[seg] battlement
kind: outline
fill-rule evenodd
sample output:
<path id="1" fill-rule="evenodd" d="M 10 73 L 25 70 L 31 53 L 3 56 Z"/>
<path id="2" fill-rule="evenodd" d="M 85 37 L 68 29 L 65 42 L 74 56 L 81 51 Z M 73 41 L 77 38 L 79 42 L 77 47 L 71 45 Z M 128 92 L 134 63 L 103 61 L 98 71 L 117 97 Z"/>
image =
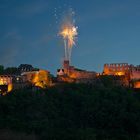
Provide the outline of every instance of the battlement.
<path id="1" fill-rule="evenodd" d="M 140 72 L 140 65 L 134 66 L 135 65 L 130 65 L 130 69 L 131 71 L 135 71 Z"/>
<path id="2" fill-rule="evenodd" d="M 120 70 L 128 70 L 129 68 L 129 67 L 128 63 L 114 63 L 110 64 L 106 64 L 105 63 L 104 68 L 108 68 L 108 69 L 117 71 Z"/>
<path id="3" fill-rule="evenodd" d="M 113 63 L 109 64 L 104 64 L 104 67 L 103 74 L 108 75 L 125 75 L 127 72 L 128 74 L 128 72 L 130 68 L 128 64 L 129 63 Z"/>

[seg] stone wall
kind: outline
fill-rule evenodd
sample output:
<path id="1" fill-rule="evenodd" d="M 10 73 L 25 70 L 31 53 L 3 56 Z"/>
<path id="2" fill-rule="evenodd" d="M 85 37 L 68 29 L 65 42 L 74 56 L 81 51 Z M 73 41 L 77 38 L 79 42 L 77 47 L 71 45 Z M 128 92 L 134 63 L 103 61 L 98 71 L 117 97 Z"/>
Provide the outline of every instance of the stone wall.
<path id="1" fill-rule="evenodd" d="M 73 71 L 70 71 L 69 75 L 71 78 L 80 79 L 92 79 L 96 77 L 96 73 L 94 72 L 83 71 L 79 71 L 74 69 Z"/>
<path id="2" fill-rule="evenodd" d="M 140 66 L 136 66 L 130 65 L 130 74 L 131 80 L 139 80 L 140 78 Z"/>
<path id="3" fill-rule="evenodd" d="M 126 74 L 129 70 L 129 65 L 126 63 L 113 63 L 111 64 L 105 64 L 104 67 L 103 74 L 106 75 L 125 75 L 125 72 Z"/>

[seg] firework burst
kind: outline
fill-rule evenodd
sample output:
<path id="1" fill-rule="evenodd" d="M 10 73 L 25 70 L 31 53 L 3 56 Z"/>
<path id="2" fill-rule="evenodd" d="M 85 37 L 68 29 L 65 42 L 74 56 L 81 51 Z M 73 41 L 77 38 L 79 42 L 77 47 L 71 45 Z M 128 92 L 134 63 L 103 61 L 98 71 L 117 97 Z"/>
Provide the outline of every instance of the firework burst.
<path id="1" fill-rule="evenodd" d="M 75 26 L 74 17 L 73 19 L 74 15 L 74 13 L 71 9 L 66 16 L 64 18 L 62 23 L 60 32 L 58 33 L 63 37 L 65 49 L 65 60 L 69 60 L 70 62 L 71 57 L 72 47 L 76 45 L 75 41 L 78 34 L 77 29 L 79 28 Z"/>

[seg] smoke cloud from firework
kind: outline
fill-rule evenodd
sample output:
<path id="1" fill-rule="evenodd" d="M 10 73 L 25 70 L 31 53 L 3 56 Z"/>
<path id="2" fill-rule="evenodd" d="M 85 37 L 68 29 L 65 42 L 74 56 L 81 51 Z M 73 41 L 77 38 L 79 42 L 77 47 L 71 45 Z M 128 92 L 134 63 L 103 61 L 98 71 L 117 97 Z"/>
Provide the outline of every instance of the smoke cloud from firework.
<path id="1" fill-rule="evenodd" d="M 72 47 L 76 45 L 75 40 L 76 42 L 76 38 L 78 34 L 77 29 L 79 28 L 75 26 L 74 13 L 72 10 L 69 10 L 68 12 L 64 17 L 62 22 L 61 29 L 59 34 L 63 37 L 65 50 L 65 60 L 69 60 L 70 62 L 71 57 Z"/>

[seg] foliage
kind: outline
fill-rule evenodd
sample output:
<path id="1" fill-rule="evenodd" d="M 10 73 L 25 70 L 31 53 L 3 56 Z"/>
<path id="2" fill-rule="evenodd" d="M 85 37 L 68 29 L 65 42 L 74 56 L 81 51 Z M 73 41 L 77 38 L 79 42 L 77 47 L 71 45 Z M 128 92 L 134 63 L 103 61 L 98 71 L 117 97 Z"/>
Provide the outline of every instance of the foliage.
<path id="1" fill-rule="evenodd" d="M 9 67 L 4 70 L 4 74 L 14 75 L 18 73 L 18 68 L 14 67 Z"/>
<path id="2" fill-rule="evenodd" d="M 2 65 L 0 65 L 0 75 L 5 75 L 3 74 L 10 75 L 14 75 L 18 73 L 19 73 L 18 68 L 16 67 L 10 67 L 4 68 L 4 66 Z"/>
<path id="3" fill-rule="evenodd" d="M 2 65 L 0 65 L 0 75 L 4 73 L 4 66 Z"/>
<path id="4" fill-rule="evenodd" d="M 65 140 L 69 139 L 76 140 L 125 140 L 133 139 L 138 140 L 140 139 L 140 99 L 139 90 L 135 90 L 121 87 L 96 87 L 91 85 L 79 84 L 62 84 L 43 90 L 33 91 L 30 89 L 26 89 L 14 91 L 6 96 L 0 98 L 0 129 L 8 129 L 21 133 L 34 134 L 38 136 L 38 139 L 44 140 L 48 139 L 49 140 Z"/>

